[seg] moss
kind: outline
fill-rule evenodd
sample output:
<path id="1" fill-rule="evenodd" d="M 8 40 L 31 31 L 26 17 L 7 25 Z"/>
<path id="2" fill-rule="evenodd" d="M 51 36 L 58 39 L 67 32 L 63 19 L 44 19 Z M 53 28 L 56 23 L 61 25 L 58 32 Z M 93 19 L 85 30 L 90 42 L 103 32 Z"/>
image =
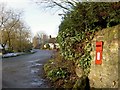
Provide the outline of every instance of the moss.
<path id="1" fill-rule="evenodd" d="M 91 63 L 91 71 L 89 75 L 90 81 L 94 83 L 95 84 L 91 84 L 90 83 L 91 87 L 100 88 L 104 88 L 117 87 L 118 73 L 118 40 L 117 42 L 118 36 L 118 32 L 120 25 L 118 25 L 116 26 L 104 29 L 102 31 L 98 31 L 97 35 L 103 35 L 102 38 L 98 38 L 97 36 L 95 37 L 97 41 L 101 40 L 104 41 L 103 47 L 102 64 L 103 65 L 95 65 L 94 61 L 92 62 Z M 117 82 L 115 83 L 117 84 L 113 85 L 113 81 Z M 95 57 L 95 55 L 91 56 L 94 57 Z M 94 52 L 96 51 L 91 51 Z M 94 47 L 95 49 L 95 46 Z"/>
<path id="2" fill-rule="evenodd" d="M 97 32 L 97 36 L 103 36 L 103 38 L 98 38 L 97 40 L 109 41 L 109 42 L 115 39 L 118 39 L 118 31 L 120 27 L 120 25 L 116 25 L 118 26 L 111 27 L 101 30 Z"/>

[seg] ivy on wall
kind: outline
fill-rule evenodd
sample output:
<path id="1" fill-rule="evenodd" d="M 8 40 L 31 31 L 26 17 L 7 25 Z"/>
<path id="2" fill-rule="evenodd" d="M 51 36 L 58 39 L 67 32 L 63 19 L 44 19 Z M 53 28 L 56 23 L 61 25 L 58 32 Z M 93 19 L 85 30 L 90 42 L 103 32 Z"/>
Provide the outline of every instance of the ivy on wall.
<path id="1" fill-rule="evenodd" d="M 120 2 L 108 3 L 96 3 L 90 2 L 92 3 L 82 2 L 84 3 L 78 2 L 75 7 L 71 7 L 74 9 L 73 10 L 68 12 L 65 14 L 64 15 L 63 21 L 61 23 L 59 27 L 59 33 L 57 39 L 58 42 L 60 46 L 61 55 L 63 56 L 65 60 L 72 60 L 84 70 L 84 74 L 87 75 L 88 75 L 90 66 L 91 64 L 90 62 L 92 58 L 91 59 L 90 53 L 92 49 L 91 46 L 91 41 L 93 37 L 95 32 L 102 29 L 103 28 L 110 27 L 115 25 L 120 24 Z"/>

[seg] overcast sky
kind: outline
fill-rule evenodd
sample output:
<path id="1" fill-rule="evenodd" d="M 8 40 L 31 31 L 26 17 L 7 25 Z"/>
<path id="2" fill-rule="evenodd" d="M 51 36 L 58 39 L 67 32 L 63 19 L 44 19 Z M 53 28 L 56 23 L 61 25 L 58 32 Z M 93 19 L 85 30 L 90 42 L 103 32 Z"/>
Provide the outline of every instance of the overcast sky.
<path id="1" fill-rule="evenodd" d="M 7 6 L 12 8 L 17 9 L 24 11 L 23 18 L 27 24 L 29 26 L 30 26 L 31 29 L 33 34 L 34 34 L 39 31 L 46 33 L 48 35 L 53 35 L 51 36 L 56 37 L 58 33 L 58 28 L 60 24 L 61 20 L 61 17 L 57 14 L 60 12 L 55 13 L 55 11 L 52 12 L 52 10 L 47 11 L 46 9 L 46 11 L 38 5 L 36 5 L 36 3 L 31 0 L 0 0 L 0 3 L 7 3 Z"/>

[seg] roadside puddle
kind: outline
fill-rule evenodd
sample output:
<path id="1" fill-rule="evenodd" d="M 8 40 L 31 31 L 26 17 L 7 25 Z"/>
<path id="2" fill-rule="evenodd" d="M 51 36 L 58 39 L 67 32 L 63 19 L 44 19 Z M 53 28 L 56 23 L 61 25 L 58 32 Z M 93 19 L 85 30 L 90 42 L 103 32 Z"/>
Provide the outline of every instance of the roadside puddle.
<path id="1" fill-rule="evenodd" d="M 41 66 L 44 64 L 36 63 L 32 63 L 31 68 L 36 68 L 34 67 L 38 68 L 36 67 Z"/>
<path id="2" fill-rule="evenodd" d="M 38 88 L 39 87 L 47 87 L 47 84 L 46 86 L 45 81 L 42 77 L 41 79 L 41 74 L 39 73 L 43 73 L 41 71 L 41 69 L 43 65 L 43 64 L 37 62 L 40 60 L 35 60 L 33 61 L 28 61 L 32 64 L 29 66 L 30 70 L 30 71 L 33 77 L 31 81 L 31 85 L 34 87 Z M 39 76 L 39 74 L 40 74 L 40 75 Z"/>
<path id="3" fill-rule="evenodd" d="M 37 68 L 32 68 L 31 71 L 32 74 L 36 73 L 40 70 Z"/>
<path id="4" fill-rule="evenodd" d="M 45 82 L 45 80 L 41 78 L 39 80 L 37 77 L 33 79 L 31 83 L 32 86 L 38 88 L 48 88 L 48 87 Z"/>
<path id="5" fill-rule="evenodd" d="M 40 59 L 35 59 L 37 60 L 27 61 L 31 63 L 32 63 L 40 61 Z"/>
<path id="6" fill-rule="evenodd" d="M 32 80 L 34 81 L 30 83 L 32 84 L 31 85 L 35 87 L 41 86 L 43 83 L 43 81 L 36 78 Z"/>

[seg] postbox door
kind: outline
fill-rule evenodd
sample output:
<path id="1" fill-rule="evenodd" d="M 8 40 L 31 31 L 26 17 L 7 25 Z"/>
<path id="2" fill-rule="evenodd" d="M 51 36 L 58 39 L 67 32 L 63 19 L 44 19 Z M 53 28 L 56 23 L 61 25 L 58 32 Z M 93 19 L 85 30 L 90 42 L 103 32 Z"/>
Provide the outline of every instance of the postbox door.
<path id="1" fill-rule="evenodd" d="M 96 57 L 95 64 L 102 64 L 102 44 L 103 46 L 102 41 L 98 41 L 100 42 L 96 42 Z"/>
<path id="2" fill-rule="evenodd" d="M 102 64 L 102 51 L 96 51 L 96 58 L 95 63 L 98 64 Z"/>

